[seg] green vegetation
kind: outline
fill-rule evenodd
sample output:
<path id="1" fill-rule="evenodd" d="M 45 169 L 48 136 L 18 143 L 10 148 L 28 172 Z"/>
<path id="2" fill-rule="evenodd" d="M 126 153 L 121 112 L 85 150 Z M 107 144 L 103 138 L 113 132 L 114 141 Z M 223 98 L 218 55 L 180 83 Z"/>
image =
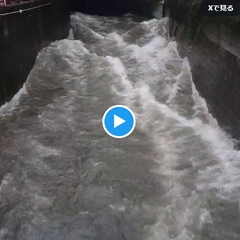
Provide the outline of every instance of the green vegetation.
<path id="1" fill-rule="evenodd" d="M 209 23 L 214 24 L 217 26 L 223 22 L 227 22 L 227 23 L 234 33 L 237 34 L 240 32 L 240 15 L 236 16 L 218 16 L 214 17 L 210 16 L 204 16 L 200 11 L 200 6 L 203 0 L 193 0 L 189 2 L 190 8 L 188 16 L 188 35 L 189 43 L 192 45 L 194 42 L 194 40 L 198 31 L 198 27 L 200 22 L 205 23 Z M 220 27 L 219 30 L 221 30 Z"/>
<path id="2" fill-rule="evenodd" d="M 192 44 L 193 44 L 194 40 L 198 30 L 198 26 L 200 19 L 201 14 L 200 11 L 200 7 L 202 0 L 193 0 L 190 6 L 190 8 L 188 16 L 188 23 L 187 21 L 188 27 L 188 35 L 189 43 Z"/>

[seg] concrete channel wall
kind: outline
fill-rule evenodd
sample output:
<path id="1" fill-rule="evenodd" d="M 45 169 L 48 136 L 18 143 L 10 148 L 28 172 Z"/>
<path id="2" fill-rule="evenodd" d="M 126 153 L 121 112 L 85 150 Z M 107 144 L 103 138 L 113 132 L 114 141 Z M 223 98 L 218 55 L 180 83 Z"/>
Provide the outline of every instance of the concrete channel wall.
<path id="1" fill-rule="evenodd" d="M 235 139 L 240 140 L 240 24 L 226 17 L 217 18 L 201 16 L 195 25 L 190 23 L 188 17 L 190 6 L 186 4 L 186 0 L 167 0 L 164 11 L 164 16 L 170 17 L 170 21 L 169 28 L 171 36 L 176 36 L 179 52 L 182 57 L 188 57 L 192 71 L 193 80 L 202 97 L 206 100 L 210 111 L 217 120 L 220 125 Z M 189 37 L 190 27 L 195 28 L 195 35 L 191 43 Z"/>
<path id="2" fill-rule="evenodd" d="M 10 100 L 17 91 L 21 88 L 34 64 L 37 55 L 39 51 L 53 41 L 67 37 L 70 29 L 70 20 L 67 0 L 41 0 L 13 6 L 4 7 L 0 7 L 0 105 Z"/>

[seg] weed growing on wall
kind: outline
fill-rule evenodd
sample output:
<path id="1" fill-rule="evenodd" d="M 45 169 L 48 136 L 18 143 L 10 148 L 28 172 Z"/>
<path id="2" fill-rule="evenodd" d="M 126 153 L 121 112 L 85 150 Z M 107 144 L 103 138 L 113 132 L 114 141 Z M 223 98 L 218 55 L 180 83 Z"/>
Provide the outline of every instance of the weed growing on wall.
<path id="1" fill-rule="evenodd" d="M 187 25 L 188 23 L 188 36 L 189 44 L 193 45 L 198 29 L 200 21 L 201 22 L 209 23 L 214 24 L 217 26 L 220 26 L 223 22 L 227 23 L 227 24 L 236 35 L 239 34 L 240 36 L 240 16 L 205 16 L 201 13 L 200 8 L 201 4 L 204 0 L 192 0 L 190 4 L 190 9 L 189 11 Z M 221 31 L 221 28 L 219 27 L 219 31 Z"/>
<path id="2" fill-rule="evenodd" d="M 193 44 L 194 40 L 198 30 L 198 27 L 200 19 L 201 14 L 200 11 L 200 7 L 202 0 L 193 0 L 190 6 L 190 10 L 189 11 L 187 25 L 188 23 L 188 39 L 190 44 Z"/>

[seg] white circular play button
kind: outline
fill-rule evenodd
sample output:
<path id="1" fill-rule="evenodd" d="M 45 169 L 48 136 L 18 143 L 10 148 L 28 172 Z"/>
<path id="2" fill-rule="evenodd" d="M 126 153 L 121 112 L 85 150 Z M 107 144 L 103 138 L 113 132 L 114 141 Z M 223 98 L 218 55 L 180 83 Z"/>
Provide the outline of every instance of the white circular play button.
<path id="1" fill-rule="evenodd" d="M 114 114 L 114 128 L 115 128 L 126 122 L 125 120 Z"/>
<path id="2" fill-rule="evenodd" d="M 106 110 L 106 112 L 104 113 L 102 121 L 103 127 L 107 134 L 115 138 L 124 138 L 130 135 L 134 129 L 136 124 L 136 122 L 134 114 L 128 107 L 121 105 L 115 105 Z"/>

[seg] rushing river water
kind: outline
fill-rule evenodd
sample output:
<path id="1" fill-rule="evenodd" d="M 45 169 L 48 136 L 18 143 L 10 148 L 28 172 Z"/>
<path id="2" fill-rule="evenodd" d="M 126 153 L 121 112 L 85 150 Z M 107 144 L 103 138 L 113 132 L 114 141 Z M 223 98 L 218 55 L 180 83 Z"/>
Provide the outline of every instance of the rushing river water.
<path id="1" fill-rule="evenodd" d="M 240 189 L 240 153 L 234 149 L 233 142 L 220 128 L 208 112 L 205 102 L 199 95 L 192 81 L 190 69 L 187 59 L 179 58 L 176 42 L 169 40 L 167 28 L 168 18 L 139 22 L 134 17 L 126 16 L 121 18 L 88 16 L 78 13 L 72 15 L 72 29 L 68 39 L 54 42 L 39 53 L 36 62 L 24 86 L 11 102 L 1 107 L 0 114 L 0 181 L 0 240 L 176 240 L 240 240 L 240 216 L 239 211 Z M 113 139 L 104 132 L 101 121 L 105 110 L 115 104 L 127 105 L 135 114 L 137 123 L 134 132 L 125 139 Z"/>

